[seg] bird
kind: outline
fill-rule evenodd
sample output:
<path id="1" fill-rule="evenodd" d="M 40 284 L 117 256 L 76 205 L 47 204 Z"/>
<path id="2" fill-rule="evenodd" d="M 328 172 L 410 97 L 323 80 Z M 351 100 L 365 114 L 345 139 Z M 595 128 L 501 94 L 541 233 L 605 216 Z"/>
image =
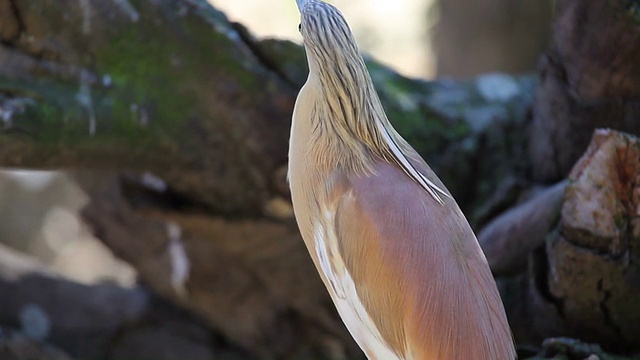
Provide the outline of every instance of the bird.
<path id="1" fill-rule="evenodd" d="M 395 360 L 509 360 L 516 358 L 515 347 L 502 301 L 487 261 L 466 218 L 448 190 L 418 153 L 402 138 L 389 121 L 347 21 L 335 6 L 319 0 L 296 0 L 300 15 L 300 30 L 307 59 L 309 74 L 297 97 L 293 111 L 289 148 L 288 179 L 296 222 L 311 258 L 345 326 L 368 359 Z"/>

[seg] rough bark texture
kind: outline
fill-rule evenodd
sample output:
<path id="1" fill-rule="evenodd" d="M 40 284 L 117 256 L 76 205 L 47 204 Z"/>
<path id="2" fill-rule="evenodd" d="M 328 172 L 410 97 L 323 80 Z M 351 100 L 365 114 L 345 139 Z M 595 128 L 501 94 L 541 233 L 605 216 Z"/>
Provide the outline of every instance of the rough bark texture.
<path id="1" fill-rule="evenodd" d="M 569 177 L 571 183 L 566 190 L 561 222 L 557 232 L 547 240 L 546 248 L 549 264 L 549 290 L 556 302 L 560 304 L 559 310 L 567 325 L 566 335 L 579 337 L 588 341 L 597 341 L 609 348 L 619 348 L 635 350 L 640 349 L 640 303 L 628 300 L 640 298 L 640 142 L 637 138 L 610 131 L 598 131 L 585 154 L 574 167 Z"/>
<path id="2" fill-rule="evenodd" d="M 640 242 L 637 220 L 639 216 L 640 142 L 638 138 L 613 131 L 602 130 L 595 133 L 589 148 L 571 172 L 565 191 L 559 222 L 547 235 L 543 246 L 529 254 L 528 273 L 503 282 L 506 304 L 516 339 L 520 344 L 535 344 L 550 336 L 570 336 L 601 344 L 606 349 L 622 352 L 638 352 L 639 348 L 640 303 L 633 300 L 640 296 L 640 265 L 638 261 Z"/>
<path id="3" fill-rule="evenodd" d="M 504 260 L 495 250 L 522 260 L 522 248 L 537 243 L 544 245 L 529 253 L 526 272 L 500 280 L 511 323 L 517 340 L 521 344 L 538 344 L 547 336 L 572 336 L 602 344 L 607 349 L 620 352 L 638 352 L 637 325 L 640 308 L 632 299 L 637 298 L 637 235 L 632 224 L 638 213 L 634 205 L 635 179 L 637 175 L 637 139 L 616 133 L 592 133 L 598 127 L 607 127 L 639 134 L 640 104 L 640 83 L 638 42 L 640 33 L 637 1 L 604 1 L 588 2 L 565 0 L 557 2 L 552 46 L 542 64 L 540 83 L 534 100 L 531 132 L 528 142 L 533 181 L 550 183 L 566 178 L 573 167 L 562 204 L 561 213 L 553 220 L 554 206 L 534 207 L 535 199 L 523 204 L 494 220 L 480 235 L 485 241 L 492 242 L 490 255 L 499 272 L 517 269 L 517 261 Z M 525 236 L 504 237 L 505 231 L 534 225 L 537 219 L 546 219 Z M 540 231 L 540 224 L 545 227 L 554 223 L 550 231 Z M 592 146 L 585 151 L 593 135 Z M 577 166 L 576 161 L 584 154 Z"/>
<path id="4" fill-rule="evenodd" d="M 536 93 L 530 142 L 530 151 L 533 163 L 533 176 L 537 181 L 554 182 L 565 177 L 586 148 L 593 132 L 597 128 L 608 127 L 636 134 L 640 132 L 638 117 L 640 110 L 640 62 L 640 20 L 638 2 L 621 0 L 587 2 L 576 0 L 557 1 L 556 15 L 553 34 L 553 45 L 542 62 L 540 71 L 541 81 Z"/>

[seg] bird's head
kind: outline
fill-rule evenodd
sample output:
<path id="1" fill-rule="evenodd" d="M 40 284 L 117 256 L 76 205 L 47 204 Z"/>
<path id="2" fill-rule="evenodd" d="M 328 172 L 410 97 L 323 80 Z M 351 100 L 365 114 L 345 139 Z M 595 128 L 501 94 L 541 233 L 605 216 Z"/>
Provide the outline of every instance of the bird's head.
<path id="1" fill-rule="evenodd" d="M 358 173 L 370 172 L 373 157 L 390 159 L 393 155 L 390 143 L 397 147 L 394 141 L 397 135 L 389 123 L 366 66 L 357 46 L 353 35 L 344 17 L 337 8 L 320 0 L 296 0 L 301 14 L 300 28 L 309 66 L 309 77 L 299 94 L 297 104 L 312 104 L 312 106 L 299 106 L 308 110 L 303 116 L 301 111 L 294 112 L 294 117 L 306 117 L 320 131 L 316 133 L 325 138 L 327 146 L 317 152 L 320 156 L 330 160 L 334 167 L 336 163 L 344 169 Z"/>
<path id="2" fill-rule="evenodd" d="M 360 64 L 362 61 L 358 48 L 351 30 L 344 17 L 336 7 L 319 0 L 296 0 L 301 16 L 299 29 L 303 37 L 304 46 L 307 53 L 310 71 L 329 71 L 341 68 L 346 65 Z"/>

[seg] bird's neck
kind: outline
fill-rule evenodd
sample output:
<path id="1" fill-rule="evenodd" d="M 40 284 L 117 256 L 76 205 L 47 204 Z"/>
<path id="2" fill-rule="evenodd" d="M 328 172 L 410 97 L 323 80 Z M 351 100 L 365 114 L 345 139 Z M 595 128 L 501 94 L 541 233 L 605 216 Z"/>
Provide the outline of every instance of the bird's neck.
<path id="1" fill-rule="evenodd" d="M 395 140 L 397 134 L 389 122 L 366 69 L 363 62 L 360 67 L 348 69 L 341 68 L 339 64 L 331 69 L 315 69 L 311 66 L 308 80 L 297 101 L 306 101 L 308 114 L 303 116 L 309 123 L 310 128 L 314 130 L 310 135 L 310 144 L 317 147 L 319 160 L 331 167 L 338 166 L 347 172 L 366 173 L 371 171 L 372 165 L 375 161 L 392 157 L 388 141 L 390 137 Z"/>

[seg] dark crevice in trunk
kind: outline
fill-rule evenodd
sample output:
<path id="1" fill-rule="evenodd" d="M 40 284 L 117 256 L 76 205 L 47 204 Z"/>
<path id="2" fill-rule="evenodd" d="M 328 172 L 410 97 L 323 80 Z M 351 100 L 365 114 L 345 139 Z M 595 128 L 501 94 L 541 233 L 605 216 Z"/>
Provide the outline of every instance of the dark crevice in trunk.
<path id="1" fill-rule="evenodd" d="M 603 279 L 600 279 L 597 284 L 597 290 L 603 294 L 603 298 L 599 303 L 599 307 L 603 316 L 603 320 L 606 326 L 612 329 L 618 338 L 622 339 L 624 342 L 624 335 L 620 327 L 616 325 L 612 316 L 608 308 L 607 303 L 612 297 L 611 291 L 603 289 Z"/>
<path id="2" fill-rule="evenodd" d="M 556 297 L 552 294 L 549 284 L 549 264 L 548 257 L 545 246 L 542 246 L 533 251 L 532 255 L 533 263 L 533 267 L 534 285 L 538 291 L 538 292 L 545 300 L 554 305 L 561 319 L 565 317 L 564 310 L 564 300 Z"/>
<path id="3" fill-rule="evenodd" d="M 9 7 L 16 22 L 18 28 L 16 34 L 13 38 L 7 39 L 3 39 L 2 44 L 12 47 L 15 47 L 16 42 L 19 40 L 21 35 L 26 31 L 26 27 L 21 15 L 19 11 L 15 0 L 8 0 Z"/>

